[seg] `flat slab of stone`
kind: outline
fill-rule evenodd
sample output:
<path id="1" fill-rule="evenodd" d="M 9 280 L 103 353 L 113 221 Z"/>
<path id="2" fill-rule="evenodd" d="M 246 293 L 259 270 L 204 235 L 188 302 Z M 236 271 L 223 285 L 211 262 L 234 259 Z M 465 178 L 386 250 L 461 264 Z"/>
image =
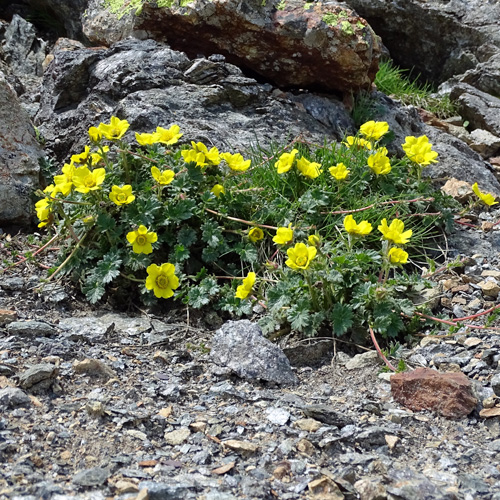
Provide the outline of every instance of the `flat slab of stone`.
<path id="1" fill-rule="evenodd" d="M 466 416 L 474 410 L 478 402 L 473 394 L 470 380 L 463 373 L 441 373 L 429 368 L 418 368 L 411 372 L 394 374 L 391 378 L 391 390 L 393 398 L 401 404 L 414 411 L 429 410 L 449 418 L 461 418 Z"/>

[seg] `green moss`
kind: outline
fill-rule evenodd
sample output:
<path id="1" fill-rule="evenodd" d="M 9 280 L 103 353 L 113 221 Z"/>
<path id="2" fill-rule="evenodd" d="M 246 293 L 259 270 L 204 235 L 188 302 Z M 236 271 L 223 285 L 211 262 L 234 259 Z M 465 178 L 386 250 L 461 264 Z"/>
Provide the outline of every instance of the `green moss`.
<path id="1" fill-rule="evenodd" d="M 148 2 L 148 0 L 104 0 L 105 7 L 107 8 L 119 18 L 133 11 L 138 15 L 141 11 L 144 4 Z M 178 6 L 183 7 L 194 1 L 192 0 L 156 0 L 156 4 L 159 8 L 172 7 Z"/>
<path id="2" fill-rule="evenodd" d="M 285 0 L 281 0 L 276 6 L 277 10 L 284 10 L 286 6 L 286 2 Z"/>
<path id="3" fill-rule="evenodd" d="M 354 34 L 354 30 L 350 22 L 348 21 L 342 21 L 341 24 L 341 28 L 343 32 L 350 35 Z"/>

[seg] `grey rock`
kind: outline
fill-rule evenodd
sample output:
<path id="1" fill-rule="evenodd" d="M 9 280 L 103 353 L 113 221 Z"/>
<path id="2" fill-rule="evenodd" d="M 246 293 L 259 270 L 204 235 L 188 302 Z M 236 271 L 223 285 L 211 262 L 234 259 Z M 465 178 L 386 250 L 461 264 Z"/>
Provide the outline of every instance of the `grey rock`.
<path id="1" fill-rule="evenodd" d="M 9 387 L 0 390 L 0 407 L 6 408 L 27 407 L 31 405 L 31 401 L 27 394 L 19 388 Z"/>
<path id="2" fill-rule="evenodd" d="M 500 32 L 497 27 L 500 16 L 500 5 L 496 2 L 485 2 L 481 0 L 452 0 L 448 1 L 430 0 L 423 2 L 419 0 L 396 0 L 389 2 L 382 0 L 349 0 L 348 4 L 367 20 L 389 50 L 393 59 L 404 62 L 404 66 L 408 68 L 413 67 L 424 79 L 440 82 L 475 67 L 478 62 L 488 55 L 488 46 L 494 54 L 500 45 Z"/>
<path id="3" fill-rule="evenodd" d="M 0 71 L 0 102 L 10 104 L 0 106 L 0 177 L 2 181 L 0 185 L 0 226 L 9 225 L 28 226 L 32 221 L 34 212 L 32 198 L 33 191 L 39 186 L 39 160 L 45 155 L 36 140 L 35 131 L 26 112 L 22 108 L 14 91 Z"/>
<path id="4" fill-rule="evenodd" d="M 381 360 L 378 355 L 376 351 L 369 351 L 356 355 L 352 358 L 344 365 L 347 370 L 355 370 L 368 367 L 372 367 L 380 364 Z"/>
<path id="5" fill-rule="evenodd" d="M 259 326 L 247 320 L 231 321 L 224 324 L 216 333 L 212 341 L 210 356 L 211 360 L 216 364 L 228 367 L 241 378 L 250 379 L 258 379 L 282 385 L 292 385 L 297 383 L 297 379 L 291 368 L 288 360 L 279 347 L 273 344 L 263 336 Z"/>
<path id="6" fill-rule="evenodd" d="M 353 420 L 342 413 L 336 410 L 333 406 L 325 404 L 316 404 L 314 405 L 307 405 L 302 408 L 303 413 L 308 417 L 309 417 L 329 425 L 335 426 L 341 428 L 353 424 Z"/>
<path id="7" fill-rule="evenodd" d="M 5 59 L 13 73 L 17 75 L 23 75 L 27 74 L 37 76 L 42 76 L 43 72 L 42 65 L 46 55 L 46 42 L 36 36 L 36 32 L 33 25 L 15 13 L 11 22 L 5 32 L 2 47 Z"/>
<path id="8" fill-rule="evenodd" d="M 451 99 L 457 102 L 461 116 L 470 122 L 470 126 L 476 129 L 483 129 L 490 132 L 496 136 L 500 136 L 500 98 L 491 95 L 481 91 L 467 84 L 461 83 L 452 88 L 450 95 Z"/>
<path id="9" fill-rule="evenodd" d="M 110 472 L 108 468 L 95 467 L 88 469 L 82 470 L 78 472 L 73 476 L 72 481 L 76 485 L 89 487 L 100 486 L 104 484 L 110 476 Z"/>
<path id="10" fill-rule="evenodd" d="M 493 390 L 495 394 L 495 395 L 500 397 L 500 373 L 497 373 L 491 378 L 490 383 L 491 387 Z"/>
<path id="11" fill-rule="evenodd" d="M 13 276 L 15 277 L 10 277 L 3 279 L 0 283 L 0 287 L 5 290 L 12 291 L 20 291 L 24 289 L 26 285 L 25 284 L 25 280 L 21 277 Z"/>
<path id="12" fill-rule="evenodd" d="M 498 97 L 500 97 L 500 52 L 492 55 L 485 60 L 476 65 L 476 67 L 467 71 L 462 75 L 456 78 L 461 82 L 468 84 L 485 93 Z M 494 51 L 499 50 L 495 46 Z"/>
<path id="13" fill-rule="evenodd" d="M 497 154 L 500 150 L 500 137 L 482 129 L 476 129 L 471 132 L 470 136 L 471 140 L 470 147 L 475 151 L 479 153 L 482 157 L 486 159 L 491 157 Z"/>
<path id="14" fill-rule="evenodd" d="M 145 488 L 147 489 L 149 500 L 184 500 L 189 493 L 193 488 L 189 483 L 178 483 L 172 484 L 150 481 L 143 481 L 139 483 L 139 489 L 141 490 Z"/>
<path id="15" fill-rule="evenodd" d="M 209 61 L 203 64 L 214 66 L 211 84 L 192 84 L 184 73 L 195 64 L 202 65 L 200 58 L 193 62 L 185 54 L 171 50 L 168 46 L 151 40 L 143 41 L 130 39 L 119 42 L 107 50 L 101 48 L 54 51 L 54 60 L 45 71 L 39 112 L 34 120 L 46 139 L 46 149 L 60 161 L 67 161 L 69 155 L 79 151 L 86 144 L 88 128 L 102 121 L 107 122 L 112 114 L 128 120 L 131 125 L 126 139 L 134 141 L 134 132 L 149 132 L 159 126 L 167 126 L 173 122 L 177 123 L 185 133 L 183 140 L 208 141 L 225 150 L 237 149 L 242 152 L 257 141 L 264 147 L 278 141 L 284 141 L 301 134 L 313 141 L 322 143 L 325 137 L 341 139 L 343 134 L 335 135 L 340 126 L 324 126 L 302 107 L 295 105 L 285 92 L 280 100 L 273 97 L 271 86 L 248 79 L 235 67 L 224 62 Z M 341 123 L 351 121 L 345 111 Z M 333 105 L 330 99 L 323 102 L 331 109 Z M 339 116 L 341 108 L 339 102 L 337 112 Z M 329 117 L 334 111 L 327 111 Z"/>
<path id="16" fill-rule="evenodd" d="M 7 326 L 7 330 L 10 335 L 15 335 L 25 337 L 31 337 L 54 336 L 56 332 L 55 328 L 48 324 L 40 321 L 16 321 L 11 323 Z"/>
<path id="17" fill-rule="evenodd" d="M 286 424 L 290 418 L 290 412 L 282 408 L 271 407 L 266 410 L 266 415 L 268 420 L 273 424 L 282 426 Z"/>
<path id="18" fill-rule="evenodd" d="M 32 387 L 41 382 L 46 382 L 45 386 L 50 386 L 53 379 L 57 376 L 58 371 L 55 365 L 48 363 L 40 363 L 32 366 L 28 369 L 19 375 L 19 383 L 22 388 L 27 389 Z"/>
<path id="19" fill-rule="evenodd" d="M 450 498 L 448 493 L 442 490 L 435 485 L 426 477 L 422 474 L 416 472 L 409 468 L 403 469 L 391 468 L 387 473 L 389 484 L 386 489 L 392 495 L 399 500 L 425 500 L 429 499 L 446 500 Z"/>

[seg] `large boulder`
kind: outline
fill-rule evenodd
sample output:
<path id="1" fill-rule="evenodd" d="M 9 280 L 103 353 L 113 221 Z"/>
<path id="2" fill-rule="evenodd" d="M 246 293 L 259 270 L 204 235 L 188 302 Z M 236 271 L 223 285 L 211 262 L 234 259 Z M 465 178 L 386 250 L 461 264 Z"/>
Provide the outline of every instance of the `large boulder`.
<path id="1" fill-rule="evenodd" d="M 21 106 L 14 91 L 0 71 L 0 103 L 4 103 L 0 107 L 0 226 L 28 226 L 32 220 L 34 211 L 31 195 L 38 186 L 39 176 L 39 159 L 44 155 L 36 139 L 36 135 L 28 115 Z"/>
<path id="2" fill-rule="evenodd" d="M 85 33 L 92 42 L 109 44 L 118 38 L 131 33 L 138 37 L 145 37 L 168 43 L 173 49 L 186 52 L 191 58 L 200 55 L 207 57 L 213 53 L 223 54 L 230 63 L 249 69 L 278 85 L 284 87 L 319 88 L 331 91 L 347 91 L 369 88 L 377 71 L 380 52 L 378 38 L 368 24 L 353 11 L 336 2 L 318 2 L 306 4 L 300 0 L 267 0 L 196 0 L 192 2 L 172 2 L 172 6 L 160 8 L 149 2 L 145 3 L 138 15 L 126 17 L 117 22 L 114 30 L 108 15 L 102 13 L 99 0 L 91 0 L 88 14 L 83 20 Z"/>
<path id="3" fill-rule="evenodd" d="M 133 132 L 151 132 L 156 126 L 177 123 L 185 133 L 183 140 L 196 140 L 212 142 L 225 150 L 237 149 L 242 150 L 257 142 L 264 146 L 289 140 L 300 134 L 322 144 L 325 138 L 333 141 L 341 139 L 345 131 L 354 132 L 352 120 L 339 101 L 329 97 L 299 96 L 276 91 L 268 84 L 260 84 L 244 75 L 238 68 L 225 62 L 221 55 L 191 60 L 184 53 L 175 51 L 160 42 L 129 39 L 117 43 L 109 49 L 79 48 L 72 50 L 57 50 L 45 73 L 40 109 L 35 122 L 46 139 L 46 148 L 61 161 L 84 146 L 88 140 L 87 129 L 116 115 L 132 124 L 126 138 L 134 140 Z"/>
<path id="4" fill-rule="evenodd" d="M 348 5 L 353 8 L 368 21 L 378 35 L 382 37 L 383 42 L 396 62 L 406 68 L 414 67 L 423 77 L 432 81 L 440 82 L 475 67 L 477 63 L 488 60 L 500 48 L 500 31 L 498 27 L 500 16 L 500 3 L 481 0 L 393 0 L 389 2 L 385 0 L 348 0 Z"/>

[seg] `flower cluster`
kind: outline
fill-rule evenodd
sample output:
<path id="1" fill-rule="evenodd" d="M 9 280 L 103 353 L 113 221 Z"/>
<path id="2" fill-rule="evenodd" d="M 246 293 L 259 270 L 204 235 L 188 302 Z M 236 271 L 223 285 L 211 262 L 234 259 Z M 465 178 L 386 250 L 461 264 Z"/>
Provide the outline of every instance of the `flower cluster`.
<path id="1" fill-rule="evenodd" d="M 131 283 L 140 283 L 140 299 L 146 304 L 173 297 L 196 309 L 214 302 L 216 307 L 237 315 L 252 313 L 252 302 L 257 299 L 279 321 L 288 322 L 292 328 L 312 335 L 329 321 L 336 336 L 373 320 L 379 329 L 391 327 L 388 319 L 378 318 L 382 311 L 394 311 L 394 328 L 400 328 L 400 311 L 393 301 L 377 307 L 381 299 L 374 290 L 391 288 L 390 272 L 396 281 L 402 277 L 396 269 L 409 261 L 406 245 L 418 246 L 423 229 L 421 219 L 411 219 L 415 226 L 406 230 L 404 224 L 414 209 L 409 206 L 428 183 L 413 180 L 411 172 L 436 158 L 425 137 L 408 140 L 407 158 L 392 159 L 383 143 L 390 128 L 386 122 L 372 120 L 362 125 L 357 136 L 348 136 L 342 144 L 319 147 L 297 141 L 286 152 L 261 151 L 248 157 L 238 152 L 224 152 L 200 142 L 186 142 L 179 126 L 157 127 L 153 132 L 131 133 L 128 121 L 112 116 L 110 121 L 89 129 L 90 142 L 68 160 L 35 205 L 40 227 L 52 227 L 66 239 L 59 269 L 63 267 L 82 283 L 82 290 L 92 303 L 102 298 L 112 281 L 115 292 L 128 291 Z M 478 195 L 485 203 L 496 203 L 476 187 Z M 429 203 L 425 209 L 420 204 L 418 212 L 436 208 Z"/>

